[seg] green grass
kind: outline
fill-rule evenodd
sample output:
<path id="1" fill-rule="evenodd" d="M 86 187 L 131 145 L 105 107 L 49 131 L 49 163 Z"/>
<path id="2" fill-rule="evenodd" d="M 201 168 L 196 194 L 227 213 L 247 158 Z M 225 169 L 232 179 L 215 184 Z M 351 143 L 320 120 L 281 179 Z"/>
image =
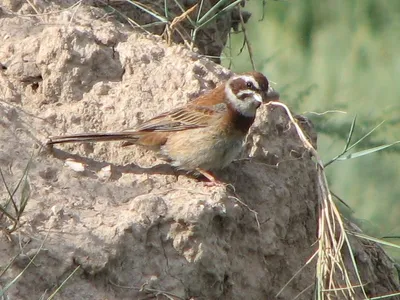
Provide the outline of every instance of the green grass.
<path id="1" fill-rule="evenodd" d="M 399 80 L 400 66 L 400 2 L 390 0 L 338 1 L 322 4 L 317 0 L 289 1 L 267 1 L 264 20 L 259 21 L 262 16 L 262 1 L 252 0 L 245 7 L 254 14 L 247 25 L 248 38 L 252 46 L 256 68 L 266 74 L 272 81 L 277 82 L 276 88 L 282 93 L 282 101 L 300 113 L 309 112 L 323 112 L 329 110 L 343 110 L 346 114 L 333 113 L 320 116 L 308 115 L 316 124 L 319 135 L 318 150 L 325 163 L 341 152 L 346 142 L 348 130 L 355 115 L 359 118 L 354 133 L 355 137 L 360 137 L 381 122 L 386 122 L 353 150 L 359 151 L 400 140 L 400 106 L 399 102 L 400 88 Z M 362 228 L 378 237 L 389 235 L 400 235 L 400 187 L 398 183 L 400 164 L 400 146 L 396 145 L 389 149 L 353 160 L 335 162 L 326 170 L 331 189 L 348 203 L 354 211 L 353 217 L 359 220 Z M 237 72 L 246 71 L 252 68 L 246 50 L 236 58 L 244 38 L 239 35 L 232 35 L 232 52 L 226 51 L 226 56 L 233 56 L 232 69 Z M 400 251 L 396 249 L 391 253 L 400 260 Z M 227 66 L 229 62 L 226 58 L 224 62 Z M 390 240 L 395 243 L 400 241 Z"/>
<path id="2" fill-rule="evenodd" d="M 0 194 L 0 228 L 11 241 L 12 240 L 11 235 L 18 231 L 21 225 L 21 217 L 23 216 L 31 194 L 31 190 L 29 180 L 29 172 L 33 158 L 35 154 L 33 153 L 26 165 L 25 169 L 17 182 L 10 184 L 7 174 L 0 168 L 0 184 L 3 184 L 4 188 L 4 194 Z M 34 256 L 30 258 L 29 263 L 13 278 L 0 287 L 0 299 L 7 298 L 7 291 L 15 285 L 19 279 L 23 277 L 26 271 L 33 265 L 35 259 L 42 249 L 50 231 L 48 231 L 41 244 Z M 61 283 L 60 285 L 54 287 L 54 290 L 48 298 L 41 297 L 41 299 L 53 299 L 59 292 L 73 275 L 80 269 L 79 264 Z M 23 252 L 23 246 L 17 254 L 4 266 L 0 266 L 0 280 L 2 280 L 4 276 L 12 266 L 14 262 Z M 18 244 L 22 245 L 21 240 Z M 20 238 L 19 234 L 17 237 Z"/>
<path id="3" fill-rule="evenodd" d="M 32 160 L 32 156 L 26 166 L 21 177 L 20 178 L 13 188 L 10 187 L 5 175 L 0 167 L 0 184 L 4 184 L 4 190 L 8 193 L 4 196 L 0 194 L 0 230 L 2 230 L 8 235 L 17 230 L 20 225 L 20 220 L 24 212 L 29 199 L 31 194 L 31 189 L 28 174 Z"/>

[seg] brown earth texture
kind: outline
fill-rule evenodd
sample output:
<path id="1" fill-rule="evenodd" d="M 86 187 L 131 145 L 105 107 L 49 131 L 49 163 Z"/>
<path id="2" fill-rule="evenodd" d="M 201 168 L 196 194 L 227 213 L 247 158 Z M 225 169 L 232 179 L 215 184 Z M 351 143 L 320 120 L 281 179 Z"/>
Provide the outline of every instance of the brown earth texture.
<path id="1" fill-rule="evenodd" d="M 180 45 L 167 44 L 159 37 L 136 31 L 105 13 L 103 8 L 90 6 L 83 2 L 71 8 L 46 1 L 0 1 L 0 166 L 4 179 L 0 183 L 0 199 L 3 205 L 9 198 L 6 186 L 13 190 L 29 165 L 27 178 L 13 197 L 17 204 L 29 192 L 29 199 L 17 230 L 8 235 L 6 227 L 11 225 L 6 215 L 0 213 L 0 299 L 46 299 L 54 292 L 57 299 L 313 299 L 315 276 L 315 263 L 310 263 L 276 296 L 281 289 L 316 251 L 318 215 L 318 195 L 315 164 L 280 109 L 260 108 L 241 157 L 216 175 L 224 184 L 209 186 L 199 179 L 176 171 L 149 151 L 136 147 L 123 147 L 117 142 L 89 144 L 67 144 L 48 149 L 41 147 L 49 136 L 70 133 L 122 130 L 132 128 L 149 118 L 185 103 L 229 77 L 231 72 Z M 353 239 L 353 252 L 369 297 L 383 295 L 400 289 L 394 264 L 378 245 Z M 364 299 L 357 293 L 354 299 Z"/>

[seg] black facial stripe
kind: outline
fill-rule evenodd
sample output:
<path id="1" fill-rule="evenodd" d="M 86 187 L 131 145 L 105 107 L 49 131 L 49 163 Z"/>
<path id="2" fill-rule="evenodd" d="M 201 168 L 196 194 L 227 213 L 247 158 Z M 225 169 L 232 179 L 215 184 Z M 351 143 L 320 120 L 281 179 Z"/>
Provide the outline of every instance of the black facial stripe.
<path id="1" fill-rule="evenodd" d="M 246 98 L 251 97 L 255 94 L 254 93 L 250 93 L 250 92 L 248 93 L 242 93 L 241 95 L 237 96 L 238 99 L 244 101 Z"/>
<path id="2" fill-rule="evenodd" d="M 254 95 L 256 93 L 260 95 L 264 98 L 269 88 L 269 84 L 268 80 L 262 73 L 256 72 L 249 73 L 245 73 L 243 77 L 239 77 L 235 78 L 231 81 L 229 86 L 233 94 L 236 95 L 237 99 L 243 101 L 246 97 L 253 96 L 246 91 L 253 91 Z M 254 83 L 245 77 L 253 78 L 256 83 L 257 83 L 258 87 L 254 86 Z M 251 86 L 248 86 L 248 83 L 251 83 Z"/>

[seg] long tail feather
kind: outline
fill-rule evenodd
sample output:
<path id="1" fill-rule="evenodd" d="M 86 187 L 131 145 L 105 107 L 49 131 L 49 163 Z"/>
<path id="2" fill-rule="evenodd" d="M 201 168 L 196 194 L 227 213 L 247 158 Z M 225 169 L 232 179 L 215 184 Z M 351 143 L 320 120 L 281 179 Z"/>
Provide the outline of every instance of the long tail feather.
<path id="1" fill-rule="evenodd" d="M 49 140 L 45 143 L 49 145 L 64 143 L 87 142 L 111 141 L 129 141 L 132 145 L 137 141 L 139 137 L 138 137 L 136 132 L 112 132 L 108 133 L 88 133 L 76 134 L 61 136 L 53 136 L 49 137 Z"/>

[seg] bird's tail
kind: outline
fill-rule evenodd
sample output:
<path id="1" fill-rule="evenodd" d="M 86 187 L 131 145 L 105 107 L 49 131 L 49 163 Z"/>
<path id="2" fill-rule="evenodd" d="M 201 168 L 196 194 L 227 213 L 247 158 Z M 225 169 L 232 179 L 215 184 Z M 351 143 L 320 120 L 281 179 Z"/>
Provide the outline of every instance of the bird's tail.
<path id="1" fill-rule="evenodd" d="M 64 143 L 88 142 L 112 141 L 124 141 L 130 144 L 135 144 L 139 137 L 136 131 L 126 131 L 124 132 L 120 132 L 98 133 L 85 133 L 68 135 L 60 136 L 51 136 L 45 144 L 49 145 Z"/>

